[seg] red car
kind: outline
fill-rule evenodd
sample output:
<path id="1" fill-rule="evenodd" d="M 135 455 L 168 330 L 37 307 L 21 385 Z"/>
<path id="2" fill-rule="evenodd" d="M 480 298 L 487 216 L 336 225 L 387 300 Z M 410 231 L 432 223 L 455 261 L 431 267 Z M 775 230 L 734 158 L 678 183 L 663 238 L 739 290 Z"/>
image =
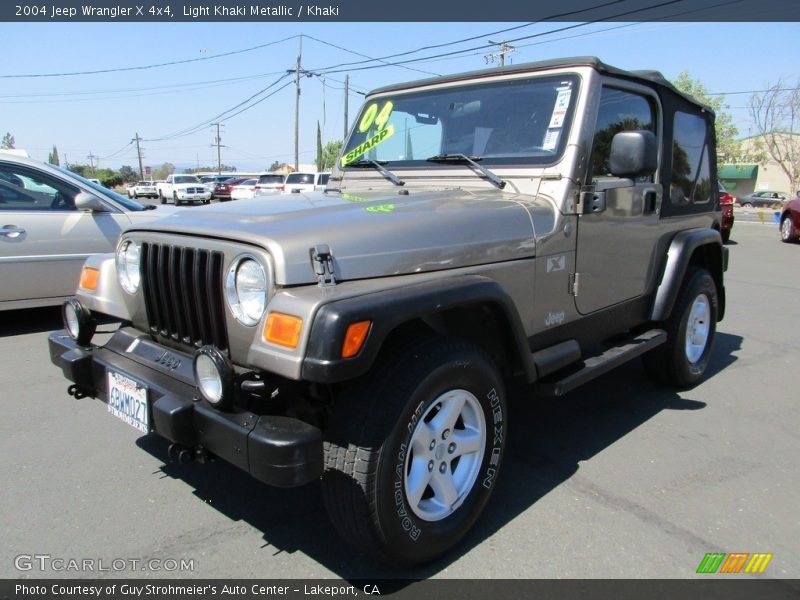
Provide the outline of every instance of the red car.
<path id="1" fill-rule="evenodd" d="M 796 241 L 800 235 L 800 194 L 786 203 L 782 208 L 780 220 L 780 233 L 782 241 L 788 243 Z"/>
<path id="2" fill-rule="evenodd" d="M 722 219 L 720 233 L 724 244 L 729 241 L 734 221 L 734 217 L 733 210 L 735 198 L 725 190 L 721 183 L 719 183 L 719 198 L 722 215 Z"/>
<path id="3" fill-rule="evenodd" d="M 214 193 L 214 197 L 221 201 L 227 201 L 231 199 L 231 189 L 242 182 L 247 178 L 241 177 L 234 177 L 215 184 Z"/>

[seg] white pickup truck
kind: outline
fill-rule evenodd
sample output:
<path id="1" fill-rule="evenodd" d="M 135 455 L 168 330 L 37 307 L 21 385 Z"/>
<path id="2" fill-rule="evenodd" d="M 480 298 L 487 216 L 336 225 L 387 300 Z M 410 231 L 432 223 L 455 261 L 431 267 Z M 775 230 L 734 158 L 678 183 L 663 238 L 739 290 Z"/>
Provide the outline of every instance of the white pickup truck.
<path id="1" fill-rule="evenodd" d="M 162 204 L 166 204 L 169 199 L 172 199 L 175 205 L 179 205 L 185 202 L 193 202 L 200 201 L 204 204 L 210 204 L 212 194 L 199 178 L 193 175 L 175 174 L 168 176 L 166 180 L 157 184 L 158 195 Z"/>

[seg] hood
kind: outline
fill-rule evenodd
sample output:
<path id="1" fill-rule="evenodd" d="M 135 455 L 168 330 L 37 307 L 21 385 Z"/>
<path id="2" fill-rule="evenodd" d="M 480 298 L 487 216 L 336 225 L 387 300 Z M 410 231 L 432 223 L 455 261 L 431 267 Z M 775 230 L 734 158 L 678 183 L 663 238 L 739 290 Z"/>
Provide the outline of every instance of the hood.
<path id="1" fill-rule="evenodd" d="M 411 191 L 405 196 L 394 190 L 353 194 L 323 192 L 262 197 L 177 211 L 165 218 L 134 225 L 128 230 L 151 231 L 231 240 L 263 247 L 273 256 L 276 283 L 286 285 L 316 282 L 310 258 L 310 248 L 324 244 L 330 246 L 337 281 L 423 272 L 499 262 L 531 257 L 535 252 L 534 234 L 552 230 L 555 220 L 553 204 L 523 196 L 495 191 L 474 192 L 457 189 L 432 192 Z"/>

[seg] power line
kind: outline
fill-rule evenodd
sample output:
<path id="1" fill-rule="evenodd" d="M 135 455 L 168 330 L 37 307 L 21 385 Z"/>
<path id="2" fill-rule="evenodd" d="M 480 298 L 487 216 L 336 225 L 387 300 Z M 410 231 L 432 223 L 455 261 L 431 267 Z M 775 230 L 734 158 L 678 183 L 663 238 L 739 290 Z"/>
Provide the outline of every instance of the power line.
<path id="1" fill-rule="evenodd" d="M 216 121 L 223 121 L 231 117 L 222 118 L 228 113 L 237 109 L 266 91 L 277 84 L 289 75 L 285 73 L 270 84 L 241 102 L 217 115 L 194 126 L 169 134 L 160 137 L 144 139 L 147 141 L 164 141 L 191 134 Z"/>
<path id="2" fill-rule="evenodd" d="M 122 67 L 98 70 L 72 72 L 29 74 L 0 75 L 0 78 L 30 78 L 53 77 L 88 75 L 139 70 L 145 70 L 167 66 L 211 60 L 218 58 L 240 54 L 257 50 L 291 40 L 299 37 L 295 35 L 283 39 L 239 50 L 203 57 L 194 58 L 147 65 L 128 67 Z"/>
<path id="3" fill-rule="evenodd" d="M 406 56 L 427 50 L 430 50 L 468 42 L 517 30 L 536 24 L 602 8 L 627 1 L 625 0 L 612 0 L 604 3 L 581 9 L 550 15 L 534 22 L 530 22 L 515 26 L 485 33 L 478 35 L 438 44 L 423 46 L 416 49 L 384 56 L 378 58 L 365 61 L 359 61 L 348 63 L 342 63 L 333 66 L 314 69 L 316 71 L 323 71 L 331 69 L 337 69 L 344 66 L 358 65 L 370 62 Z M 391 64 L 391 66 L 398 66 L 403 63 Z"/>
<path id="4" fill-rule="evenodd" d="M 626 11 L 591 21 L 566 26 L 530 35 L 507 40 L 506 43 L 511 43 L 540 37 L 602 22 L 637 13 L 644 12 L 654 9 L 683 2 L 686 0 L 666 0 L 666 1 L 653 5 Z M 322 69 L 316 69 L 324 74 L 352 71 L 368 70 L 388 66 L 397 66 L 401 64 L 417 63 L 439 58 L 447 57 L 488 48 L 494 46 L 491 44 L 482 44 L 482 45 L 454 51 L 392 63 L 388 65 L 383 64 L 379 65 L 371 65 L 348 69 L 331 68 L 330 70 Z M 733 0 L 730 4 L 743 1 L 741 0 Z"/>

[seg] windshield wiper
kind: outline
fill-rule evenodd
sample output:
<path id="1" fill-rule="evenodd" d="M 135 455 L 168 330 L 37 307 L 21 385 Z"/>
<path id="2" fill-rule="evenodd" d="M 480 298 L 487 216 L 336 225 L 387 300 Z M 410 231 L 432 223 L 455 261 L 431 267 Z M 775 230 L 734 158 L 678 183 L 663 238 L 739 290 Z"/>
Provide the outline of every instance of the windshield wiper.
<path id="1" fill-rule="evenodd" d="M 399 178 L 393 173 L 384 167 L 385 161 L 380 162 L 375 160 L 363 159 L 346 164 L 345 167 L 355 167 L 357 168 L 372 167 L 379 171 L 383 176 L 391 181 L 394 185 L 399 186 L 405 185 L 405 182 Z"/>
<path id="2" fill-rule="evenodd" d="M 433 156 L 425 159 L 430 162 L 451 162 L 464 163 L 468 164 L 480 172 L 490 180 L 495 185 L 500 189 L 504 188 L 507 183 L 490 170 L 480 165 L 477 161 L 482 160 L 482 157 L 472 157 L 459 153 L 448 154 Z"/>

